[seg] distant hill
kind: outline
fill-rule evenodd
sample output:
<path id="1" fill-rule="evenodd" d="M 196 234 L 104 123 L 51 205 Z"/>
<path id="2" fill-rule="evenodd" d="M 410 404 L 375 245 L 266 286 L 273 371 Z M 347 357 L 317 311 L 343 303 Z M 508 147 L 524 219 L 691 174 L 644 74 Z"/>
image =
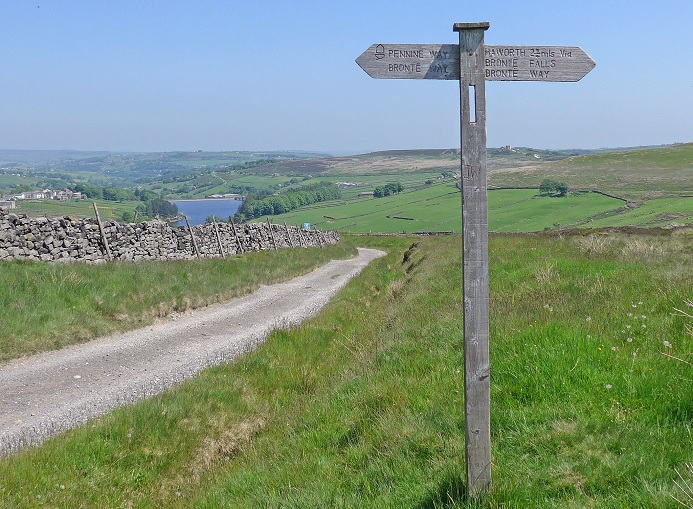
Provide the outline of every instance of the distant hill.
<path id="1" fill-rule="evenodd" d="M 36 175 L 47 176 L 47 172 L 63 174 L 66 179 L 71 176 L 94 183 L 127 187 L 152 179 L 178 177 L 226 167 L 267 160 L 285 161 L 290 160 L 309 160 L 316 157 L 330 157 L 326 154 L 301 151 L 259 151 L 255 152 L 243 151 L 211 152 L 198 151 L 192 152 L 165 152 L 143 153 L 113 152 L 88 152 L 64 150 L 0 150 L 0 169 L 19 169 Z"/>
<path id="2" fill-rule="evenodd" d="M 315 157 L 326 157 L 330 154 L 302 151 L 229 151 L 217 152 L 195 151 L 149 152 L 82 151 L 70 150 L 32 150 L 0 149 L 0 164 L 33 163 L 50 163 L 57 165 L 88 159 L 92 159 L 92 163 L 114 160 L 135 164 L 139 161 L 176 161 L 185 165 L 198 164 L 202 161 L 209 161 L 213 164 L 235 164 L 258 159 L 307 159 Z"/>
<path id="3" fill-rule="evenodd" d="M 544 178 L 551 178 L 567 182 L 571 188 L 577 188 L 609 192 L 635 201 L 655 197 L 693 195 L 693 142 L 662 147 L 626 149 L 617 151 L 601 152 L 566 158 L 556 161 L 545 162 L 537 161 L 537 164 L 508 168 L 492 173 L 489 178 L 489 185 L 500 187 L 519 187 L 538 186 Z"/>
<path id="4" fill-rule="evenodd" d="M 66 161 L 108 156 L 109 152 L 87 151 L 63 150 L 24 150 L 0 149 L 0 166 L 34 163 L 53 163 L 61 161 Z"/>
<path id="5" fill-rule="evenodd" d="M 326 154 L 297 151 L 259 151 L 127 153 L 60 150 L 37 151 L 31 150 L 0 150 L 0 176 L 13 174 L 19 170 L 28 177 L 59 178 L 64 182 L 76 181 L 127 187 L 192 181 L 192 188 L 209 187 L 211 192 L 221 191 L 211 184 L 231 183 L 241 175 L 268 178 L 276 176 L 291 178 L 321 177 L 339 179 L 412 175 L 427 174 L 426 180 L 441 175 L 459 174 L 460 157 L 458 148 L 438 148 L 382 151 L 356 155 L 334 157 Z M 522 147 L 488 148 L 487 155 L 490 187 L 538 187 L 542 180 L 549 178 L 565 181 L 571 188 L 598 190 L 613 193 L 635 201 L 655 196 L 680 196 L 693 193 L 693 143 L 666 146 L 590 150 L 544 150 Z"/>
<path id="6" fill-rule="evenodd" d="M 338 176 L 351 176 L 391 173 L 407 173 L 423 171 L 434 172 L 459 172 L 460 153 L 458 148 L 441 148 L 437 149 L 418 149 L 381 151 L 358 155 L 334 157 L 320 157 L 309 160 L 284 160 L 254 167 L 252 172 L 260 175 L 281 174 L 285 175 Z M 519 147 L 511 150 L 498 148 L 488 148 L 488 171 L 493 171 L 497 169 L 535 164 L 539 161 L 553 161 L 591 152 L 584 150 L 544 150 Z"/>

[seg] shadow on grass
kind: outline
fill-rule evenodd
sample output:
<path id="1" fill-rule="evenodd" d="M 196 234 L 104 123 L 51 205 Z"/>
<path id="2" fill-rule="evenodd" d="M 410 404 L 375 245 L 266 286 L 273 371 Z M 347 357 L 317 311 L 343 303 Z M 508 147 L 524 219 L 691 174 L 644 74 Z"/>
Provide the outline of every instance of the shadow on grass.
<path id="1" fill-rule="evenodd" d="M 488 499 L 486 495 L 475 497 L 468 496 L 466 490 L 466 483 L 464 479 L 464 473 L 450 473 L 442 479 L 438 486 L 432 488 L 428 493 L 414 509 L 452 509 L 456 508 L 461 509 L 481 509 L 488 506 Z"/>
<path id="2" fill-rule="evenodd" d="M 437 487 L 433 487 L 427 495 L 416 507 L 416 509 L 432 509 L 462 507 L 466 502 L 466 486 L 462 475 L 458 474 L 448 474 L 439 484 Z"/>

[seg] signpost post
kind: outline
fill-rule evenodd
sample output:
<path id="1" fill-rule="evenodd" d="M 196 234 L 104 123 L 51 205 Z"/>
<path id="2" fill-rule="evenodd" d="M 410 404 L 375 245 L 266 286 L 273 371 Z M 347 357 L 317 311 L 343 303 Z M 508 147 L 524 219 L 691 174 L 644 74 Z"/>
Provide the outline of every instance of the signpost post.
<path id="1" fill-rule="evenodd" d="M 484 46 L 484 33 L 490 27 L 488 22 L 474 23 L 454 23 L 453 30 L 459 33 L 459 44 L 373 44 L 355 60 L 370 77 L 392 79 L 429 79 L 460 80 L 461 166 L 462 196 L 464 318 L 466 479 L 468 493 L 475 495 L 491 487 L 489 317 L 488 260 L 488 229 L 485 82 L 489 80 L 502 81 L 578 81 L 596 65 L 580 47 L 546 46 Z"/>

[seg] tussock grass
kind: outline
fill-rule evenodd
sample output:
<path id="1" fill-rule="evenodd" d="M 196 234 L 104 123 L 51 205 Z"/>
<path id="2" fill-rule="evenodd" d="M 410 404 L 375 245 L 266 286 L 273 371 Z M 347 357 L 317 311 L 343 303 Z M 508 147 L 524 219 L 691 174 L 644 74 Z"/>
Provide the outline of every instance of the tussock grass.
<path id="1" fill-rule="evenodd" d="M 0 499 L 7 507 L 241 507 L 584 508 L 679 507 L 673 470 L 692 461 L 693 382 L 680 379 L 689 367 L 660 355 L 664 349 L 677 356 L 693 351 L 693 339 L 686 330 L 686 319 L 671 310 L 689 297 L 693 282 L 690 238 L 680 251 L 663 236 L 645 239 L 663 245 L 661 258 L 624 260 L 620 249 L 628 236 L 617 237 L 611 249 L 597 256 L 580 250 L 572 239 L 497 234 L 490 239 L 493 491 L 484 500 L 465 499 L 462 347 L 461 242 L 458 236 L 419 239 L 360 237 L 357 242 L 387 249 L 389 256 L 375 261 L 345 287 L 317 317 L 297 327 L 276 331 L 259 349 L 231 365 L 216 367 L 157 397 L 114 412 L 34 449 L 0 461 Z"/>
<path id="2" fill-rule="evenodd" d="M 689 251 L 693 237 L 693 229 L 685 228 L 673 232 L 661 231 L 662 235 L 649 235 L 645 232 L 630 234 L 604 232 L 596 234 L 572 237 L 571 240 L 578 250 L 592 257 L 607 256 L 616 257 L 625 261 L 655 261 L 670 258 L 673 254 L 685 259 L 685 254 Z"/>

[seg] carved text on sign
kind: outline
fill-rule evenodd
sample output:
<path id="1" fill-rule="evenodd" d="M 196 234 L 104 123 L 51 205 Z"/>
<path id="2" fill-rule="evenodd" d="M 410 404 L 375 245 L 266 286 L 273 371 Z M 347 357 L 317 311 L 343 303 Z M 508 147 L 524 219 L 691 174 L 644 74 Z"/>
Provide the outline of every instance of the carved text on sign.
<path id="1" fill-rule="evenodd" d="M 579 47 L 542 46 L 510 46 L 488 45 L 484 47 L 484 76 L 486 80 L 515 81 L 577 81 L 590 71 L 595 65 L 591 58 Z M 439 79 L 446 80 L 459 79 L 459 46 L 450 44 L 374 44 L 357 59 L 357 63 L 373 78 L 413 79 Z"/>
<path id="2" fill-rule="evenodd" d="M 484 48 L 485 79 L 490 80 L 543 81 L 577 81 L 594 67 L 594 63 L 579 47 L 529 46 L 490 46 Z"/>

